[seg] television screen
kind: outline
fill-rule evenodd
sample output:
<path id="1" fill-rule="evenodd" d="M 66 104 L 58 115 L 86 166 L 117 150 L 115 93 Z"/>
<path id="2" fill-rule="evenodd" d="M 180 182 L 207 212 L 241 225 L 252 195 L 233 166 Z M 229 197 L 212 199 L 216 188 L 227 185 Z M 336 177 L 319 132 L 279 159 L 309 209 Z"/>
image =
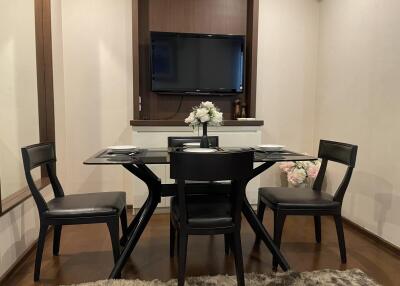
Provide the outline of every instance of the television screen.
<path id="1" fill-rule="evenodd" d="M 244 88 L 244 36 L 218 35 L 175 33 L 151 32 L 151 57 L 152 79 L 152 91 L 157 92 L 200 93 L 241 93 Z"/>

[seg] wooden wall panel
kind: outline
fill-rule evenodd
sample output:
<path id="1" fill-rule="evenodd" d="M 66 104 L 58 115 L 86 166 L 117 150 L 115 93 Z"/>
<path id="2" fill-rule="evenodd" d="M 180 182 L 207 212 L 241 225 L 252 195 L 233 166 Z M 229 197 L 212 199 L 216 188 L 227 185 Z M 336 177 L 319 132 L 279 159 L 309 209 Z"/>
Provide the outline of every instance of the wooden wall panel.
<path id="1" fill-rule="evenodd" d="M 133 70 L 133 110 L 134 114 L 133 119 L 138 121 L 140 118 L 139 100 L 140 92 L 139 88 L 140 86 L 140 82 L 139 53 L 139 17 L 137 17 L 138 13 L 138 9 L 139 5 L 138 0 L 132 0 L 132 48 Z"/>
<path id="2" fill-rule="evenodd" d="M 140 84 L 139 88 L 139 92 L 141 99 L 141 106 L 140 119 L 151 119 L 152 110 L 154 113 L 154 109 L 156 97 L 151 94 L 150 72 L 149 57 L 150 59 L 149 50 L 150 35 L 149 30 L 149 0 L 139 0 L 138 7 L 138 12 L 139 34 L 138 38 L 139 42 L 139 80 Z"/>
<path id="3" fill-rule="evenodd" d="M 52 50 L 51 27 L 51 15 L 50 0 L 35 0 L 35 22 L 36 44 L 36 54 L 37 76 L 38 95 L 39 117 L 39 123 L 40 141 L 42 142 L 55 141 L 55 130 L 54 107 L 53 73 L 52 60 Z"/>
<path id="4" fill-rule="evenodd" d="M 224 119 L 231 119 L 232 117 L 233 105 L 232 101 L 235 97 L 227 95 L 228 96 L 216 96 L 194 95 L 183 95 L 182 103 L 180 109 L 178 113 L 176 113 L 180 103 L 182 95 L 175 95 L 161 94 L 157 96 L 157 100 L 158 112 L 154 114 L 152 119 L 159 120 L 181 120 L 185 119 L 192 110 L 192 106 L 197 106 L 202 101 L 211 101 L 218 107 L 219 107 L 224 114 L 223 115 Z M 172 118 L 171 116 L 175 114 Z"/>
<path id="5" fill-rule="evenodd" d="M 247 0 L 149 0 L 149 25 L 150 31 L 178 32 L 197 33 L 224 34 L 231 34 L 246 35 L 246 28 Z"/>
<path id="6" fill-rule="evenodd" d="M 257 58 L 258 36 L 258 26 L 259 4 L 259 0 L 248 0 L 247 22 L 246 55 L 246 102 L 248 113 L 248 117 L 255 117 L 256 103 L 256 93 L 257 71 Z"/>

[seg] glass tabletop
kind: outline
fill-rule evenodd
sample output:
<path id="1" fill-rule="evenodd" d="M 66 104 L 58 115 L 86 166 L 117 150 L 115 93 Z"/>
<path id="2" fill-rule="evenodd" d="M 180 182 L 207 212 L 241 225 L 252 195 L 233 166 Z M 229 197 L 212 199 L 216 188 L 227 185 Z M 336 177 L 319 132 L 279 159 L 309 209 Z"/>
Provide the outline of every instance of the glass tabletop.
<path id="1" fill-rule="evenodd" d="M 91 165 L 112 165 L 135 164 L 170 164 L 170 159 L 169 152 L 182 151 L 182 148 L 141 148 L 134 152 L 123 154 L 115 154 L 109 149 L 103 149 L 84 161 L 84 164 Z M 253 148 L 245 147 L 224 147 L 218 148 L 214 154 L 219 152 L 254 151 L 254 162 L 273 162 L 296 161 L 308 161 L 315 160 L 318 158 L 288 150 L 285 150 L 270 152 L 261 151 Z"/>

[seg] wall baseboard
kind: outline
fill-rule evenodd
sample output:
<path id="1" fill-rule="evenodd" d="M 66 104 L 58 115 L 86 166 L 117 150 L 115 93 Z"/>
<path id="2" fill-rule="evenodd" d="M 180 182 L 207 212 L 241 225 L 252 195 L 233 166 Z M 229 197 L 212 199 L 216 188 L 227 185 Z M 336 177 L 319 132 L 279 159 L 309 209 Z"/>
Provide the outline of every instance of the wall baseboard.
<path id="1" fill-rule="evenodd" d="M 390 252 L 400 256 L 400 247 L 397 246 L 386 240 L 374 233 L 366 229 L 360 225 L 354 222 L 347 218 L 342 216 L 343 222 L 360 233 L 366 236 L 370 239 L 378 243 L 386 250 Z M 257 205 L 252 205 L 254 210 L 256 211 L 257 209 Z"/>
<path id="2" fill-rule="evenodd" d="M 370 239 L 378 243 L 386 250 L 400 256 L 400 247 L 397 246 L 379 236 L 356 223 L 344 217 L 341 218 L 343 218 L 343 222 L 357 231 L 366 236 Z"/>
<path id="3" fill-rule="evenodd" d="M 16 260 L 9 268 L 0 278 L 0 285 L 2 285 L 4 281 L 5 281 L 9 278 L 20 263 L 29 255 L 34 251 L 35 251 L 38 239 L 37 241 L 37 239 L 33 241 L 26 249 Z M 47 232 L 46 238 L 51 231 L 52 231 L 53 227 L 54 226 L 50 226 Z M 33 272 L 32 274 L 32 282 L 33 280 Z"/>

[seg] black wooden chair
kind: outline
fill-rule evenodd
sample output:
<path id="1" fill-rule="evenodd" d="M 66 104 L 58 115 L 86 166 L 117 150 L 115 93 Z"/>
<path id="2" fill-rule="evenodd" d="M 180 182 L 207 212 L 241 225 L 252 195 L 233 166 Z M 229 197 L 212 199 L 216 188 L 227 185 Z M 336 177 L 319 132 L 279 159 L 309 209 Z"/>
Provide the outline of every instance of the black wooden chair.
<path id="1" fill-rule="evenodd" d="M 126 194 L 123 192 L 111 192 L 65 195 L 62 187 L 56 175 L 55 170 L 56 160 L 55 147 L 53 143 L 42 143 L 21 148 L 26 178 L 31 192 L 37 206 L 40 218 L 40 228 L 36 255 L 34 275 L 34 280 L 38 282 L 40 274 L 41 263 L 46 234 L 49 226 L 54 224 L 53 255 L 57 256 L 59 252 L 62 225 L 102 223 L 106 223 L 108 227 L 111 238 L 114 260 L 116 262 L 120 254 L 119 229 L 119 219 L 121 220 L 122 230 L 125 237 L 127 228 L 126 203 Z M 37 167 L 45 167 L 54 193 L 55 198 L 46 202 L 36 186 L 31 174 L 31 170 Z"/>
<path id="2" fill-rule="evenodd" d="M 195 136 L 191 137 L 187 136 L 185 137 L 168 137 L 168 147 L 170 148 L 183 147 L 185 143 L 200 143 L 202 137 Z M 176 231 L 172 223 L 172 218 L 170 218 L 170 257 L 174 257 L 175 251 L 175 245 Z M 226 193 L 226 191 L 222 189 L 214 188 L 211 190 L 208 185 L 203 188 L 198 189 L 192 194 L 198 195 L 210 193 L 210 191 L 214 193 L 217 192 Z M 208 136 L 210 147 L 219 147 L 219 136 Z M 228 256 L 230 248 L 228 236 L 225 236 L 224 240 L 225 246 L 225 252 Z M 186 183 L 198 183 L 207 184 L 211 182 L 202 182 L 188 181 Z M 169 213 L 172 214 L 172 208 Z"/>
<path id="3" fill-rule="evenodd" d="M 313 185 L 312 189 L 301 189 L 274 187 L 265 187 L 259 189 L 258 205 L 258 211 L 257 216 L 262 222 L 266 205 L 274 211 L 274 241 L 279 248 L 285 219 L 287 215 L 305 215 L 314 216 L 315 230 L 315 236 L 318 243 L 321 241 L 321 216 L 326 215 L 333 216 L 335 221 L 340 250 L 341 259 L 342 263 L 346 263 L 346 252 L 341 213 L 343 199 L 351 178 L 353 169 L 355 167 L 357 151 L 358 147 L 350 144 L 321 140 L 319 147 L 318 157 L 322 159 L 321 168 Z M 321 191 L 322 185 L 325 175 L 328 161 L 331 161 L 347 165 L 347 170 L 334 196 Z M 275 258 L 272 263 L 275 270 L 278 265 Z"/>
<path id="4" fill-rule="evenodd" d="M 178 192 L 177 196 L 172 198 L 171 203 L 172 214 L 171 217 L 174 228 L 178 230 L 178 249 L 179 265 L 178 286 L 184 285 L 185 278 L 186 258 L 188 235 L 208 235 L 221 234 L 228 235 L 233 245 L 232 247 L 235 260 L 237 279 L 239 286 L 244 285 L 244 280 L 242 254 L 240 237 L 241 221 L 241 209 L 245 194 L 245 187 L 253 169 L 253 152 L 209 153 L 188 153 L 180 151 L 170 153 L 171 159 L 170 171 L 172 179 L 176 179 L 178 186 Z M 187 180 L 206 181 L 231 180 L 231 192 L 229 197 L 223 194 L 212 195 L 212 194 L 196 196 L 192 195 L 187 196 L 184 189 L 188 187 Z"/>

